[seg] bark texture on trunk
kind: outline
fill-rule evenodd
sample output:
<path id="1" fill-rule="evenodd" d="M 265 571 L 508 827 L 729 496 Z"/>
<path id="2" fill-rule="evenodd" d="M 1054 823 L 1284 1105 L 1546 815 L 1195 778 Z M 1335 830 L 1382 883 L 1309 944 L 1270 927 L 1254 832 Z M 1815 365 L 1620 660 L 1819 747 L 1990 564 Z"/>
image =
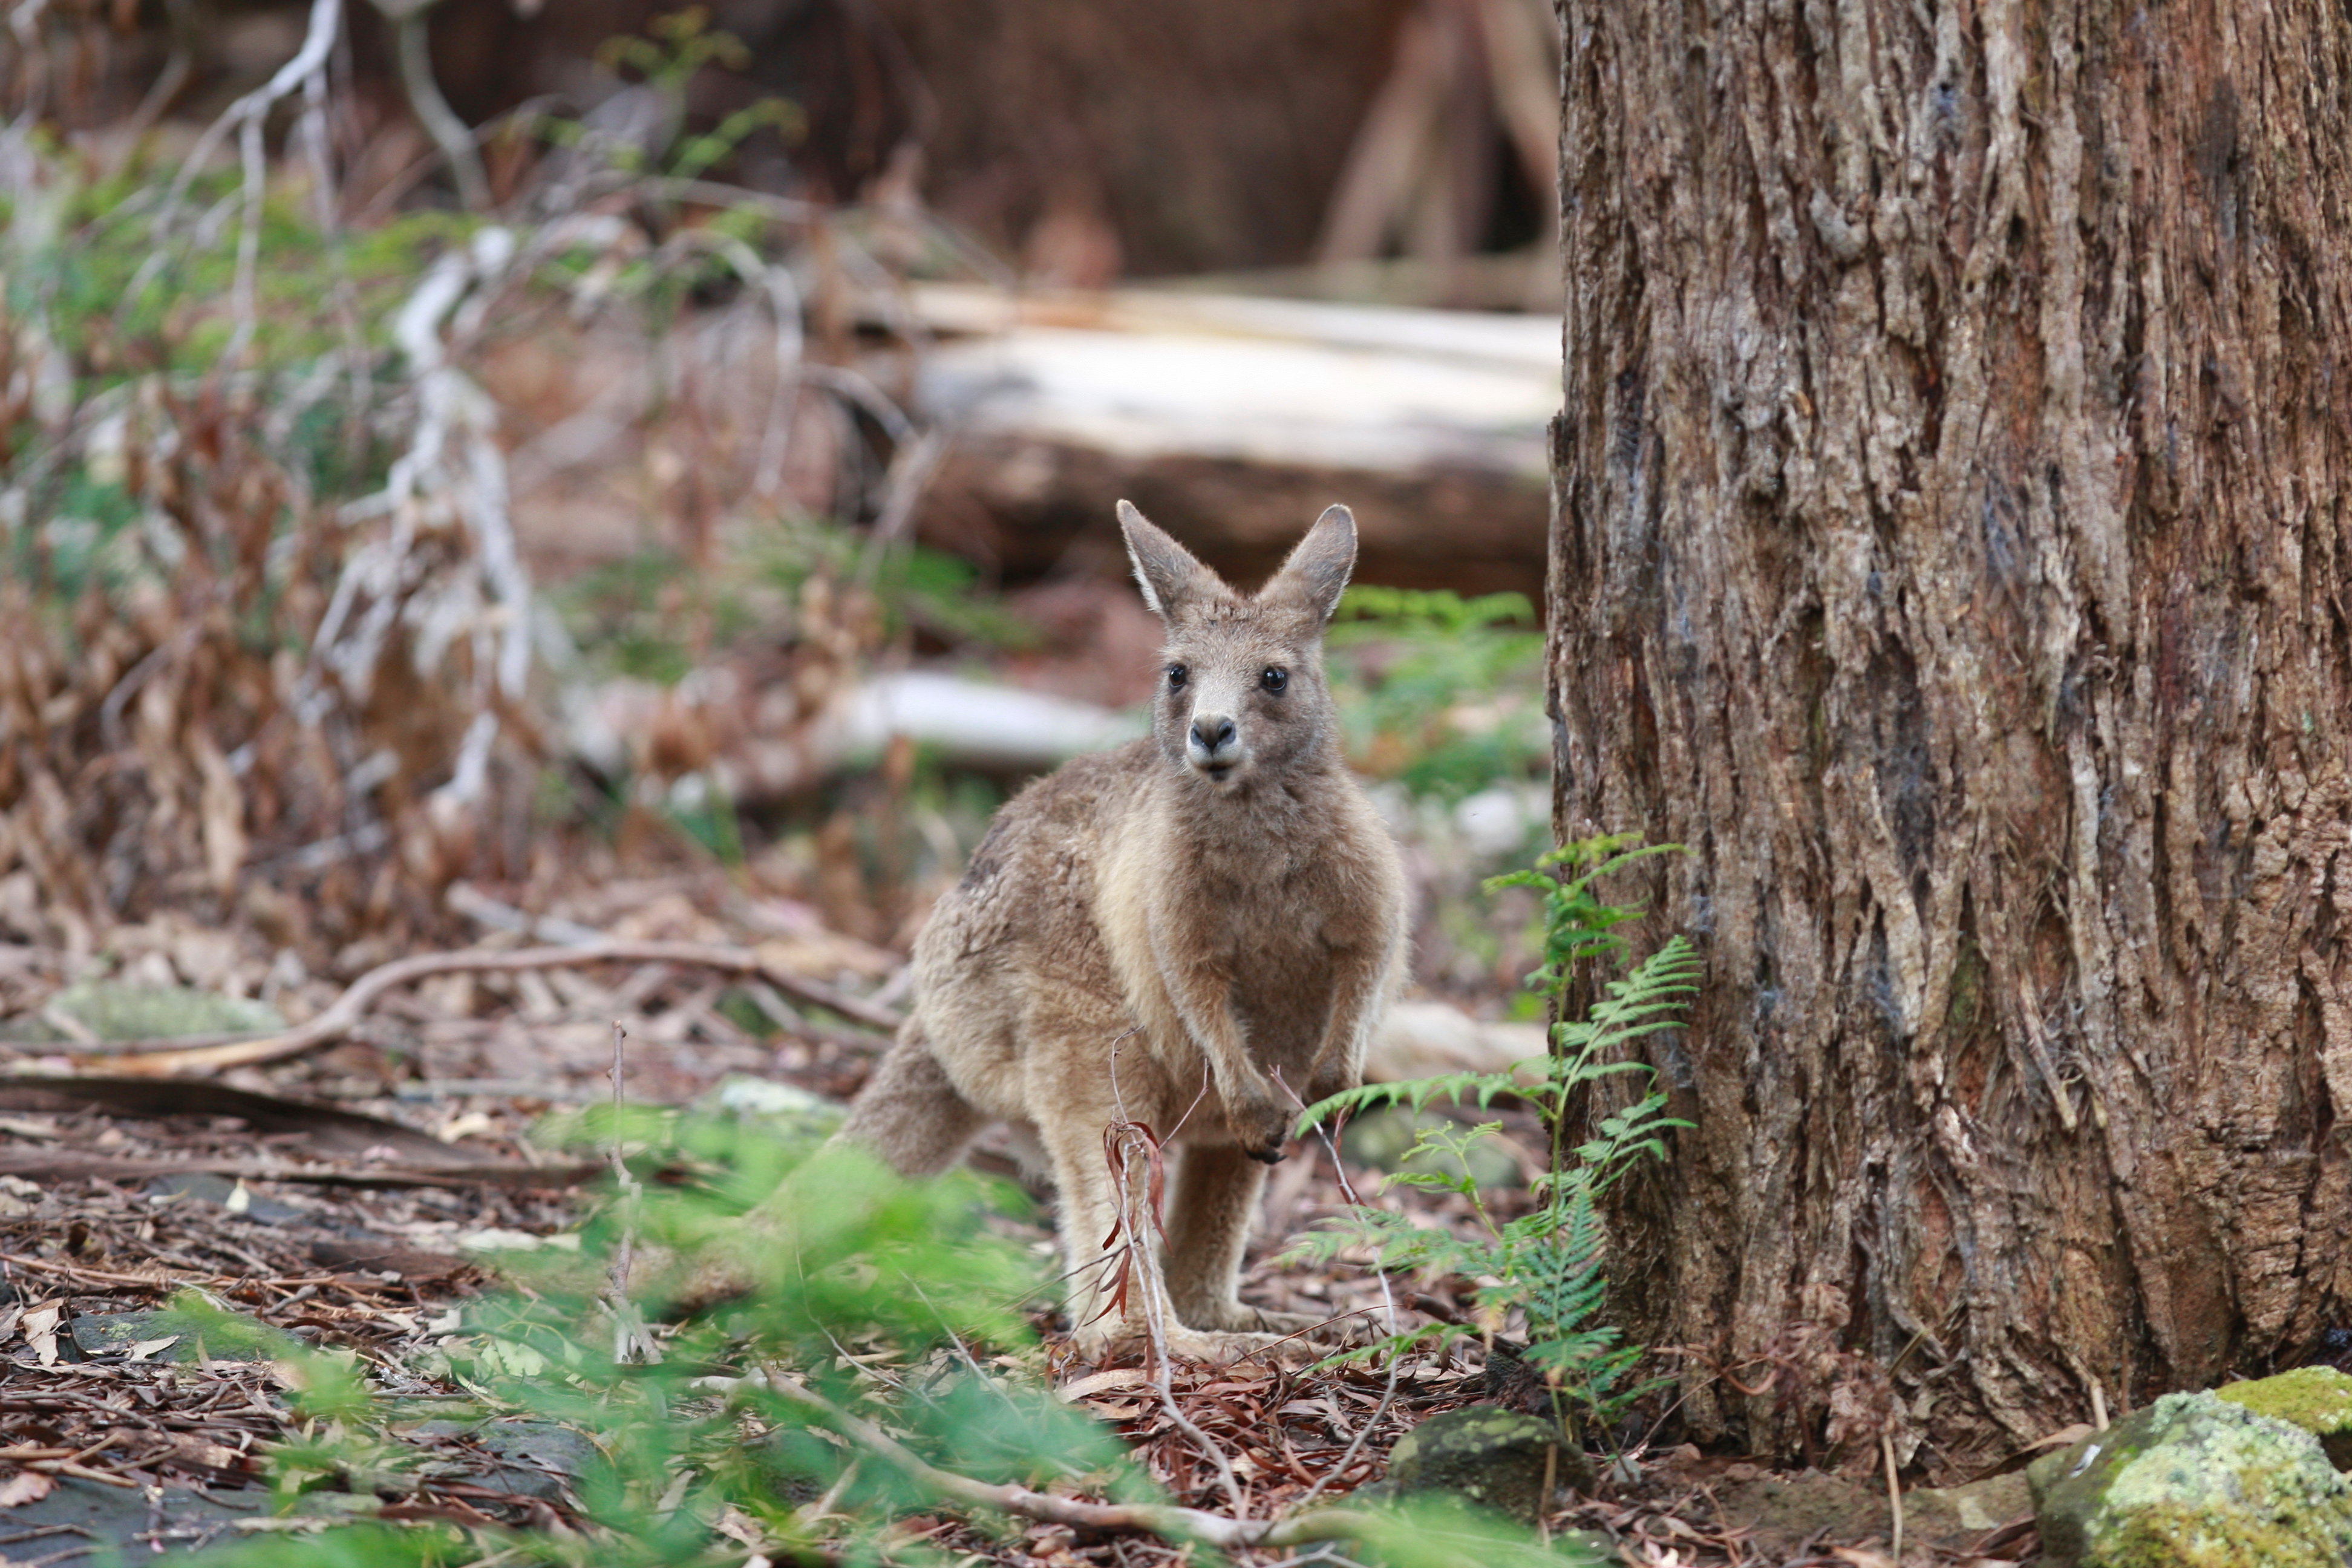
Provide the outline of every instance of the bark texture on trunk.
<path id="1" fill-rule="evenodd" d="M 2352 1168 L 2336 1125 L 2352 1099 L 2352 18 L 2336 0 L 2143 5 L 2119 0 L 1562 0 L 1567 344 L 1549 588 L 1560 831 L 1638 827 L 1692 851 L 1660 866 L 1658 926 L 1698 936 L 1710 966 L 1695 1026 L 1652 1047 L 1692 1131 L 1623 1201 L 1616 1278 L 1636 1332 L 1691 1351 L 1688 1415 L 1700 1434 L 1743 1433 L 1759 1450 L 1873 1443 L 1882 1424 L 1931 1472 L 1949 1473 L 2087 1415 L 2095 1384 L 2111 1408 L 2290 1359 L 2352 1300 Z"/>

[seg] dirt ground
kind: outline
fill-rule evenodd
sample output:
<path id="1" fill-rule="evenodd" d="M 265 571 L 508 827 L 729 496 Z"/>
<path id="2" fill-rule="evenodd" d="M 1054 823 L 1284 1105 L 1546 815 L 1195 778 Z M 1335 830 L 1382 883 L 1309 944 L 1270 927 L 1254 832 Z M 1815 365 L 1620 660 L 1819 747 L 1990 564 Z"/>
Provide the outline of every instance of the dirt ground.
<path id="1" fill-rule="evenodd" d="M 609 1097 L 613 1022 L 626 1028 L 624 1092 L 634 1101 L 711 1108 L 758 1103 L 767 1085 L 835 1102 L 856 1091 L 883 1037 L 808 1019 L 772 989 L 765 1026 L 742 1016 L 737 979 L 695 963 L 611 963 L 443 973 L 389 991 L 337 1042 L 188 1082 L 132 1076 L 100 1047 L 13 1047 L 52 1076 L 17 1076 L 0 1088 L 0 1350 L 10 1368 L 0 1406 L 0 1556 L 16 1563 L 76 1562 L 108 1549 L 174 1552 L 278 1527 L 263 1455 L 289 1434 L 289 1368 L 263 1347 L 208 1344 L 166 1309 L 185 1289 L 316 1347 L 352 1352 L 404 1409 L 452 1412 L 407 1423 L 402 1437 L 429 1454 L 374 1510 L 377 1518 L 554 1527 L 568 1520 L 583 1438 L 542 1423 L 471 1420 L 467 1389 L 433 1371 L 432 1346 L 457 1329 L 464 1302 L 491 1288 L 499 1254 L 563 1242 L 607 1177 L 604 1166 L 532 1141 L 548 1115 Z M 1604 1467 L 1598 1494 L 1556 1514 L 1550 1527 L 1601 1531 L 1632 1564 L 1885 1563 L 1885 1494 L 1866 1480 L 1768 1473 L 1739 1459 L 1674 1446 L 1667 1408 Z M 1253 1514 L 1275 1511 L 1320 1480 L 1338 1494 L 1381 1477 L 1394 1441 L 1429 1413 L 1495 1397 L 1475 1351 L 1401 1367 L 1324 1373 L 1184 1367 L 1173 1384 L 1179 1410 L 1226 1456 Z M 544 909 L 541 928 L 761 955 L 882 1016 L 905 987 L 896 953 L 839 936 L 714 872 L 601 888 Z M 1274 1267 L 1285 1238 L 1346 1203 L 1328 1151 L 1308 1145 L 1276 1172 L 1244 1288 L 1252 1301 L 1325 1315 L 1459 1311 L 1444 1288 L 1349 1268 Z M 1056 1381 L 1132 1445 L 1175 1500 L 1213 1507 L 1224 1501 L 1208 1460 L 1152 1396 L 1139 1366 L 1076 1364 L 1040 1308 Z M 1177 1553 L 1145 1536 L 1091 1538 L 1043 1523 L 1011 1542 L 942 1516 L 912 1521 L 909 1537 L 1013 1563 L 1134 1563 Z M 1905 1563 L 2013 1563 L 2033 1554 L 2030 1525 L 2007 1518 L 1971 1529 L 1916 1507 Z M 16 1033 L 48 1016 L 65 955 L 22 948 L 4 951 Z M 194 966 L 211 933 L 148 931 L 152 974 Z M 342 984 L 320 976 L 275 988 L 288 1017 L 327 1015 Z M 1417 1205 L 1421 1224 L 1464 1224 L 1444 1199 L 1399 1189 L 1375 1201 Z M 526 934 L 491 931 L 474 954 L 514 953 Z M 1012 1163 L 984 1142 L 975 1161 L 1010 1173 Z M 1356 1169 L 1360 1191 L 1376 1192 L 1378 1172 Z"/>

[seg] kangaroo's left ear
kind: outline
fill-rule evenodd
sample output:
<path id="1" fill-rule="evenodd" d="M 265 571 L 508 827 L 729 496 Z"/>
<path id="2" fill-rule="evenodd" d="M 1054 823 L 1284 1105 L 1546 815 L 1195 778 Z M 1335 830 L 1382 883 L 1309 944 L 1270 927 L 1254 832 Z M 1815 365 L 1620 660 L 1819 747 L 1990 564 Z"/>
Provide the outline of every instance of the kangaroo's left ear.
<path id="1" fill-rule="evenodd" d="M 1352 514 L 1345 505 L 1329 506 L 1292 552 L 1278 573 L 1259 594 L 1262 600 L 1282 596 L 1307 605 L 1324 621 L 1329 620 L 1350 577 L 1357 554 L 1357 531 Z"/>

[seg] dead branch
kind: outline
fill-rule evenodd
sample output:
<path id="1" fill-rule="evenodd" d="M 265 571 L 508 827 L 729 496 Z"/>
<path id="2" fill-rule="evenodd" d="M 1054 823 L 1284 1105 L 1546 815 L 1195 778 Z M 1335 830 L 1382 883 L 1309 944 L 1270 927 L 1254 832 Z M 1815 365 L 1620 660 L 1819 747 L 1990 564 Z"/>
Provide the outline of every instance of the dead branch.
<path id="1" fill-rule="evenodd" d="M 601 1167 L 592 1163 L 538 1166 L 502 1163 L 426 1168 L 391 1165 L 354 1168 L 326 1165 L 305 1166 L 269 1161 L 215 1159 L 175 1153 L 166 1157 L 142 1157 L 36 1150 L 0 1149 L 0 1174 L 41 1181 L 105 1180 L 120 1183 L 200 1172 L 246 1181 L 269 1181 L 338 1187 L 466 1189 L 478 1187 L 554 1189 L 575 1186 L 593 1177 Z"/>
<path id="2" fill-rule="evenodd" d="M 1173 1505 L 1092 1503 L 1046 1494 L 1016 1485 L 986 1483 L 933 1467 L 874 1425 L 832 1404 L 793 1377 L 770 1370 L 764 1382 L 775 1392 L 815 1412 L 835 1430 L 896 1467 L 919 1485 L 952 1501 L 1044 1521 L 1097 1531 L 1149 1533 L 1177 1542 L 1196 1541 L 1224 1550 L 1288 1546 L 1319 1541 L 1375 1539 L 1388 1532 L 1386 1521 L 1361 1510 L 1324 1509 L 1282 1520 L 1244 1520 Z"/>
<path id="3" fill-rule="evenodd" d="M 487 174 L 473 133 L 451 108 L 433 75 L 427 41 L 427 16 L 440 0 L 373 0 L 376 7 L 394 26 L 398 68 L 404 90 L 418 120 L 448 162 L 463 205 L 467 211 L 481 212 L 491 205 Z"/>
<path id="4" fill-rule="evenodd" d="M 771 963 L 751 949 L 682 942 L 609 941 L 573 946 L 538 947 L 504 952 L 467 951 L 420 954 L 380 965 L 355 981 L 334 1004 L 307 1024 L 273 1035 L 192 1047 L 175 1040 L 116 1042 L 106 1054 L 75 1053 L 77 1066 L 140 1076 L 163 1076 L 283 1059 L 341 1040 L 384 993 L 434 974 L 457 972 L 494 972 L 569 967 L 598 963 L 661 963 L 702 967 L 758 978 L 787 995 L 879 1029 L 894 1033 L 903 1020 L 899 1015 Z M 63 1047 L 66 1041 L 21 1047 L 33 1053 Z"/>

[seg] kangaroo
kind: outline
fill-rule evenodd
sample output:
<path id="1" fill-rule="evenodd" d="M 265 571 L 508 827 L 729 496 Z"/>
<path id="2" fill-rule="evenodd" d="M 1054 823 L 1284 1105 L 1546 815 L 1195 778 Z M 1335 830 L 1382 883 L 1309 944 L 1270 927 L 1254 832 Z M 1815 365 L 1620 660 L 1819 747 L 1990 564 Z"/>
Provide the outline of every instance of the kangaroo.
<path id="1" fill-rule="evenodd" d="M 906 1175 L 939 1173 L 991 1121 L 1006 1121 L 1055 1181 L 1076 1346 L 1088 1358 L 1146 1331 L 1144 1294 L 1166 1280 L 1161 1316 L 1171 1353 L 1210 1362 L 1244 1358 L 1314 1321 L 1244 1306 L 1235 1283 L 1268 1165 L 1279 1161 L 1298 1105 L 1359 1082 L 1366 1043 L 1402 972 L 1406 916 L 1402 868 L 1389 830 L 1344 763 L 1321 656 L 1324 631 L 1355 564 L 1355 523 L 1345 506 L 1329 507 L 1256 595 L 1240 595 L 1123 500 L 1117 513 L 1142 595 L 1168 633 L 1150 737 L 1076 760 L 1027 787 L 999 811 L 959 884 L 940 900 L 914 946 L 915 995 L 908 1023 L 856 1102 L 839 1136 L 868 1146 Z M 1106 1317 L 1119 1192 L 1106 1156 L 1106 1127 L 1124 1120 L 1150 1126 L 1174 1152 L 1161 1268 L 1137 1271 L 1118 1317 Z"/>

